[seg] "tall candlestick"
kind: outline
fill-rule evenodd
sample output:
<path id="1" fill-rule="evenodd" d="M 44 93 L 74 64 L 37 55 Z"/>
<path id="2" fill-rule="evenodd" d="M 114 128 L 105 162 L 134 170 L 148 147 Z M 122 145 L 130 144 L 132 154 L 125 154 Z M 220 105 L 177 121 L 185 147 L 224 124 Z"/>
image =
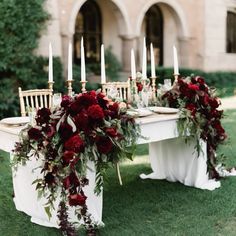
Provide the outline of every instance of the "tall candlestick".
<path id="1" fill-rule="evenodd" d="M 53 65 L 52 50 L 52 46 L 50 41 L 49 48 L 49 65 L 48 78 L 48 82 L 53 82 Z"/>
<path id="2" fill-rule="evenodd" d="M 177 55 L 177 51 L 175 46 L 173 46 L 173 50 L 174 64 L 174 75 L 179 75 L 178 59 Z"/>
<path id="3" fill-rule="evenodd" d="M 101 84 L 105 84 L 106 83 L 106 79 L 105 66 L 105 61 L 104 50 L 104 46 L 102 43 L 101 48 Z"/>
<path id="4" fill-rule="evenodd" d="M 72 81 L 73 80 L 72 77 L 73 79 L 72 72 L 72 46 L 70 41 L 68 49 L 68 81 Z"/>
<path id="5" fill-rule="evenodd" d="M 151 77 L 154 78 L 156 77 L 155 66 L 155 61 L 153 48 L 153 44 L 151 42 L 150 47 L 151 61 Z"/>
<path id="6" fill-rule="evenodd" d="M 136 69 L 135 58 L 134 51 L 132 48 L 131 53 L 131 76 L 132 80 L 136 79 Z"/>
<path id="7" fill-rule="evenodd" d="M 146 75 L 147 71 L 146 73 L 147 68 L 147 64 L 146 49 L 146 40 L 144 36 L 143 47 L 143 53 L 142 68 L 142 76 L 143 78 L 147 78 L 147 73 Z"/>
<path id="8" fill-rule="evenodd" d="M 85 62 L 84 49 L 83 36 L 81 39 L 81 82 L 85 82 L 86 80 L 85 64 Z"/>

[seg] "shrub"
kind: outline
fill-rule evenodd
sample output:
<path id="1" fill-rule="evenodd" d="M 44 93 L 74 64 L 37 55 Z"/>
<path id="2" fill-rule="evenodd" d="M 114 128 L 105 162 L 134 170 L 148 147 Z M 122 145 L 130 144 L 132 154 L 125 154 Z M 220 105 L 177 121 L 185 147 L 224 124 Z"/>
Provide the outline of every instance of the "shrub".
<path id="1" fill-rule="evenodd" d="M 28 85 L 37 85 L 41 79 L 38 74 L 39 70 L 37 70 L 40 59 L 35 56 L 34 51 L 38 46 L 38 38 L 39 40 L 41 30 L 43 30 L 44 24 L 49 17 L 42 7 L 45 0 L 30 0 L 24 1 L 10 0 L 12 1 L 2 0 L 0 3 L 0 16 L 1 14 L 0 29 L 0 74 L 1 93 L 0 100 L 0 117 L 9 116 L 18 114 L 17 101 L 17 90 L 19 86 L 24 87 Z"/>

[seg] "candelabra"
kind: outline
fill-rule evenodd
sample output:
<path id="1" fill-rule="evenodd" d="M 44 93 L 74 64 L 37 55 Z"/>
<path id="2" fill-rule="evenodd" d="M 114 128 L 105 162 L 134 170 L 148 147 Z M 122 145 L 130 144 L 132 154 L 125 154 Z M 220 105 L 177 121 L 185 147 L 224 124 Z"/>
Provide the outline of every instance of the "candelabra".
<path id="1" fill-rule="evenodd" d="M 52 92 L 53 90 L 53 86 L 54 82 L 52 81 L 48 81 L 48 87 Z"/>
<path id="2" fill-rule="evenodd" d="M 173 74 L 174 78 L 174 83 L 177 83 L 179 75 L 180 74 Z"/>
<path id="3" fill-rule="evenodd" d="M 67 80 L 67 84 L 68 94 L 70 96 L 72 96 L 73 92 L 72 90 L 72 86 L 73 80 Z"/>
<path id="4" fill-rule="evenodd" d="M 48 87 L 51 93 L 51 96 L 49 96 L 49 104 L 52 104 L 53 90 L 53 83 L 55 82 L 51 81 L 48 81 Z"/>
<path id="5" fill-rule="evenodd" d="M 157 77 L 151 77 L 152 85 L 151 83 L 152 89 L 152 99 L 154 103 L 156 100 L 156 81 Z"/>
<path id="6" fill-rule="evenodd" d="M 85 89 L 87 81 L 81 81 L 82 88 L 81 89 L 82 93 L 85 93 L 86 91 L 86 87 Z"/>

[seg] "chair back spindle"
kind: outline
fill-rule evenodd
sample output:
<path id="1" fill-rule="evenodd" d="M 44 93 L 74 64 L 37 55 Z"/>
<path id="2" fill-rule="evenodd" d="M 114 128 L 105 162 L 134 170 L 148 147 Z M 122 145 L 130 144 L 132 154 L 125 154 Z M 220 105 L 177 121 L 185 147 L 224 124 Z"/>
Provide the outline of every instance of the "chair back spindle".
<path id="1" fill-rule="evenodd" d="M 42 107 L 50 108 L 52 104 L 52 94 L 53 94 L 51 89 L 37 89 L 21 91 L 23 90 L 19 87 L 19 94 L 20 104 L 21 116 L 26 116 L 28 112 L 27 109 L 31 108 L 35 109 L 44 108 Z"/>

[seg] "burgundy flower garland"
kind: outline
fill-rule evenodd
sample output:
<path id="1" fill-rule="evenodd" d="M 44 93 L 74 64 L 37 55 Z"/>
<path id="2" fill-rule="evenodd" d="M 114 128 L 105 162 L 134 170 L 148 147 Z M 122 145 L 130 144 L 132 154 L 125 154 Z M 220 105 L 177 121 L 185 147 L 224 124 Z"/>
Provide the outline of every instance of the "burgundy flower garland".
<path id="1" fill-rule="evenodd" d="M 219 144 L 225 140 L 227 136 L 224 129 L 221 124 L 221 119 L 223 116 L 223 111 L 218 109 L 220 102 L 218 98 L 214 95 L 214 91 L 208 87 L 203 78 L 199 76 L 194 77 L 181 78 L 180 77 L 171 90 L 166 92 L 162 97 L 163 100 L 166 101 L 169 106 L 177 108 L 181 107 L 182 112 L 184 112 L 185 117 L 188 117 L 195 131 L 195 135 L 199 132 L 200 138 L 207 142 L 208 168 L 211 178 L 220 178 L 216 170 L 215 171 L 216 159 L 216 154 L 215 152 Z"/>
<path id="2" fill-rule="evenodd" d="M 72 223 L 68 221 L 68 217 L 67 212 L 68 206 L 76 207 L 76 213 L 79 219 L 82 219 L 88 232 L 94 234 L 94 230 L 97 226 L 92 217 L 87 211 L 86 198 L 82 188 L 90 183 L 86 177 L 86 164 L 88 160 L 94 161 L 98 175 L 96 190 L 98 194 L 101 190 L 102 184 L 102 175 L 103 171 L 110 163 L 115 164 L 121 159 L 126 157 L 131 158 L 139 131 L 138 127 L 135 123 L 133 118 L 129 117 L 126 113 L 121 111 L 119 104 L 110 100 L 101 93 L 92 91 L 77 95 L 73 98 L 69 96 L 64 96 L 61 103 L 61 107 L 53 111 L 46 108 L 38 110 L 36 118 L 36 126 L 30 126 L 25 129 L 22 134 L 22 141 L 17 144 L 15 150 L 15 163 L 19 164 L 28 160 L 34 148 L 33 157 L 42 158 L 39 153 L 43 154 L 43 164 L 42 168 L 43 178 L 35 180 L 36 188 L 39 191 L 49 193 L 46 211 L 50 217 L 50 210 L 57 196 L 59 188 L 61 192 L 58 214 L 61 228 L 67 235 L 75 235 L 75 230 Z"/>

